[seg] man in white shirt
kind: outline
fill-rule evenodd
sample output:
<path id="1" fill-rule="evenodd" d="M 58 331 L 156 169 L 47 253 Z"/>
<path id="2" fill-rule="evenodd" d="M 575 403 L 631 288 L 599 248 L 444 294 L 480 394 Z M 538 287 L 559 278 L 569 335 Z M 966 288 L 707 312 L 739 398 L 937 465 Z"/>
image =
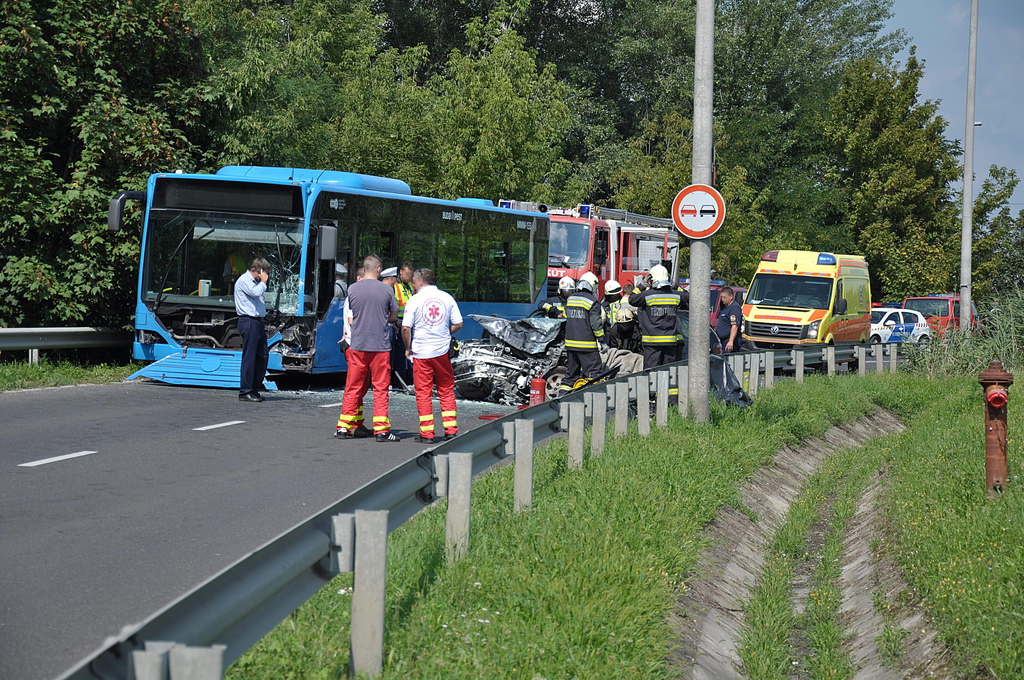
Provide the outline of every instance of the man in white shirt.
<path id="1" fill-rule="evenodd" d="M 423 268 L 414 272 L 412 282 L 415 293 L 407 303 L 402 322 L 402 331 L 406 349 L 406 356 L 412 359 L 415 395 L 420 424 L 420 433 L 414 440 L 425 443 L 433 443 L 435 434 L 433 409 L 431 397 L 433 386 L 437 386 L 446 441 L 458 434 L 457 414 L 452 366 L 448 355 L 452 336 L 463 326 L 463 319 L 457 304 L 451 295 L 437 288 L 434 271 Z"/>
<path id="2" fill-rule="evenodd" d="M 265 325 L 266 308 L 263 296 L 266 290 L 270 265 L 264 258 L 257 258 L 252 263 L 248 271 L 239 276 L 234 289 L 234 300 L 238 321 L 238 330 L 242 340 L 242 349 L 240 377 L 239 400 L 247 402 L 261 402 L 265 400 L 258 391 L 263 385 L 269 358 Z"/>

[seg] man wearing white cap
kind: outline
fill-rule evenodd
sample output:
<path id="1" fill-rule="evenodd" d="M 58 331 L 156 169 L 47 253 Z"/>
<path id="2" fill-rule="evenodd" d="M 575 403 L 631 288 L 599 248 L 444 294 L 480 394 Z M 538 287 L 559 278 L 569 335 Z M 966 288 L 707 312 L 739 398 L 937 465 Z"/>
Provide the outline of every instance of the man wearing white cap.
<path id="1" fill-rule="evenodd" d="M 337 300 L 343 300 L 346 298 L 348 289 L 348 284 L 346 280 L 347 269 L 342 263 L 336 263 L 335 268 L 334 299 Z"/>

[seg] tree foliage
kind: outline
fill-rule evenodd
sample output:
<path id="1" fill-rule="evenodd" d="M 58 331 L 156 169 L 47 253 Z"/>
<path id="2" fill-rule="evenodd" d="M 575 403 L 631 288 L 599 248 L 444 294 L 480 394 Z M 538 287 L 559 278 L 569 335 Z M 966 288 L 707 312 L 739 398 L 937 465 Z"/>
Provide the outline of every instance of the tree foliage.
<path id="1" fill-rule="evenodd" d="M 102 324 L 125 321 L 131 304 L 138 249 L 136 231 L 109 236 L 105 227 L 106 204 L 116 190 L 143 187 L 145 176 L 154 169 L 190 165 L 208 139 L 208 121 L 202 116 L 209 93 L 203 85 L 196 38 L 176 2 L 126 3 L 103 0 L 35 2 L 12 0 L 0 9 L 0 54 L 6 66 L 0 74 L 0 164 L 0 325 Z"/>
<path id="2" fill-rule="evenodd" d="M 138 249 L 138 227 L 111 236 L 104 229 L 106 203 L 117 190 L 142 188 L 146 176 L 157 171 L 210 171 L 227 164 L 258 164 L 336 169 L 404 179 L 418 194 L 522 199 L 567 205 L 592 201 L 665 217 L 674 195 L 690 182 L 695 1 L 689 0 L 255 0 L 126 1 L 9 0 L 0 11 L 0 48 L 7 69 L 0 75 L 0 141 L 5 172 L 0 177 L 0 324 L 125 324 L 131 310 Z M 944 138 L 945 126 L 932 103 L 917 101 L 923 66 L 913 55 L 902 69 L 891 62 L 905 37 L 884 31 L 893 0 L 719 0 L 716 21 L 715 137 L 716 181 L 729 206 L 726 226 L 713 239 L 713 266 L 719 275 L 743 284 L 766 249 L 787 247 L 863 253 L 872 265 L 877 296 L 892 297 L 951 289 L 957 273 L 957 205 L 949 185 L 958 178 L 958 145 Z M 1006 267 L 1024 250 L 1024 227 L 1006 205 L 1017 175 L 994 168 L 977 204 L 976 292 L 1012 285 Z"/>
<path id="3" fill-rule="evenodd" d="M 962 175 L 956 160 L 958 146 L 944 137 L 946 123 L 938 114 L 935 102 L 918 102 L 918 85 L 924 69 L 912 53 L 902 72 L 869 58 L 856 62 L 848 69 L 821 125 L 822 135 L 829 146 L 834 160 L 828 175 L 844 190 L 848 204 L 846 223 L 853 243 L 871 266 L 875 299 L 893 298 L 909 294 L 951 290 L 959 252 L 956 203 L 949 185 Z"/>

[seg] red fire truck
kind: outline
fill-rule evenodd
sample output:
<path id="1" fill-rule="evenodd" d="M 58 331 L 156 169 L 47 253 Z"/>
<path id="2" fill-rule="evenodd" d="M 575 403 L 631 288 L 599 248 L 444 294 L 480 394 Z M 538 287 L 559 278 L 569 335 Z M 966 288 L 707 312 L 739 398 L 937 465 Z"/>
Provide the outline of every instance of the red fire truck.
<path id="1" fill-rule="evenodd" d="M 612 279 L 617 280 L 625 288 L 632 283 L 635 276 L 646 272 L 654 265 L 662 264 L 670 271 L 673 281 L 678 281 L 679 237 L 671 219 L 652 217 L 619 209 L 605 208 L 589 204 L 582 204 L 570 209 L 547 206 L 543 204 L 502 199 L 498 202 L 500 207 L 546 212 L 549 217 L 550 238 L 549 242 L 547 292 L 540 295 L 547 297 L 557 295 L 557 284 L 560 278 L 569 276 L 577 280 L 589 270 L 598 277 L 603 290 L 604 283 Z"/>

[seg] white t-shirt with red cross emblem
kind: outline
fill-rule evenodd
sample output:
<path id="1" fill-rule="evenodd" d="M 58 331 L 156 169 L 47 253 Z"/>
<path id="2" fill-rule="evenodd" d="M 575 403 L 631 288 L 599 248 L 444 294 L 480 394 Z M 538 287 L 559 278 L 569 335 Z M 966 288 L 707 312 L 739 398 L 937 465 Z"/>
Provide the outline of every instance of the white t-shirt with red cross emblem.
<path id="1" fill-rule="evenodd" d="M 412 339 L 412 357 L 419 359 L 429 359 L 448 353 L 451 340 L 450 325 L 463 323 L 463 318 L 456 302 L 451 295 L 431 285 L 422 287 L 407 303 L 402 323 L 403 327 L 411 327 Z"/>

